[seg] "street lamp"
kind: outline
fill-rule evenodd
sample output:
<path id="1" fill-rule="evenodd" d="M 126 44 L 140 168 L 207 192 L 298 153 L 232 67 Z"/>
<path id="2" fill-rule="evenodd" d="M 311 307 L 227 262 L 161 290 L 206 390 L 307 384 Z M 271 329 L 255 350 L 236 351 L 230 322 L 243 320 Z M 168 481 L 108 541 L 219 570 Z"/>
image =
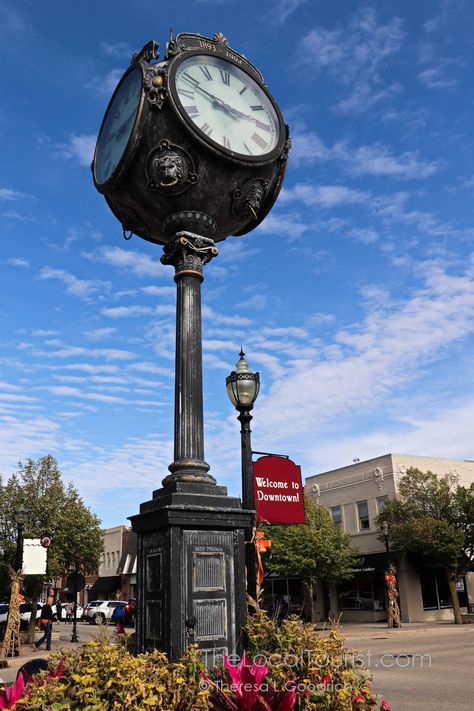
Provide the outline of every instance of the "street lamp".
<path id="1" fill-rule="evenodd" d="M 16 511 L 14 515 L 14 519 L 17 525 L 17 539 L 16 544 L 15 567 L 15 571 L 21 571 L 23 564 L 23 528 L 25 523 L 27 519 L 27 513 L 25 509 L 21 508 Z"/>
<path id="2" fill-rule="evenodd" d="M 242 497 L 243 509 L 255 511 L 252 463 L 251 434 L 250 423 L 252 419 L 251 411 L 259 393 L 260 383 L 259 373 L 250 370 L 244 357 L 244 353 L 241 347 L 239 360 L 236 364 L 236 368 L 226 379 L 226 387 L 229 398 L 239 413 L 238 419 L 241 424 L 241 458 L 242 480 Z M 255 523 L 253 516 L 252 529 L 247 530 L 246 537 L 247 594 L 255 600 L 256 594 L 256 553 L 255 544 L 252 540 L 253 530 Z"/>

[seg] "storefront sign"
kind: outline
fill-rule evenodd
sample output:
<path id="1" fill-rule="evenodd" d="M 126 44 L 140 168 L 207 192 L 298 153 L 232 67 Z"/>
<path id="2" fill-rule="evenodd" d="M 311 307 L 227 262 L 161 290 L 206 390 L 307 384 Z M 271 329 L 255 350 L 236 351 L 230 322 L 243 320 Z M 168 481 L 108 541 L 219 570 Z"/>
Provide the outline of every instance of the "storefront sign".
<path id="1" fill-rule="evenodd" d="M 296 465 L 292 460 L 282 457 L 271 455 L 262 457 L 253 463 L 254 487 L 254 496 L 257 515 L 257 522 L 261 522 L 285 524 L 305 523 L 304 500 L 300 466 Z"/>

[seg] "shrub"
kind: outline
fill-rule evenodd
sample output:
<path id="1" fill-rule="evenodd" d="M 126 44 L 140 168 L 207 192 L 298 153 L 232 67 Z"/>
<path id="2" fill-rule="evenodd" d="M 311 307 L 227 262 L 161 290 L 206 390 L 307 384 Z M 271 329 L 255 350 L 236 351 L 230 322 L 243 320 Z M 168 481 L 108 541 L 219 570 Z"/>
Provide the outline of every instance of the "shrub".
<path id="1" fill-rule="evenodd" d="M 248 654 L 252 660 L 268 665 L 268 672 L 265 682 L 275 689 L 286 689 L 292 684 L 297 688 L 294 710 L 321 711 L 364 711 L 378 707 L 376 696 L 370 686 L 370 675 L 361 665 L 357 653 L 347 648 L 337 626 L 324 633 L 319 632 L 314 625 L 306 623 L 295 617 L 286 618 L 280 626 L 262 610 L 258 609 L 247 624 Z M 382 700 L 380 708 L 389 709 L 387 702 Z"/>
<path id="2" fill-rule="evenodd" d="M 367 672 L 360 667 L 357 659 L 346 647 L 337 627 L 325 633 L 318 632 L 315 627 L 296 618 L 287 618 L 280 627 L 262 611 L 258 610 L 247 624 L 248 658 L 226 657 L 222 668 L 209 675 L 201 660 L 196 646 L 189 647 L 180 662 L 170 663 L 166 655 L 158 651 L 133 656 L 124 641 L 112 646 L 104 631 L 95 640 L 62 655 L 51 655 L 49 672 L 43 672 L 28 683 L 23 696 L 18 702 L 21 689 L 9 689 L 0 708 L 11 708 L 17 711 L 144 711 L 149 708 L 158 711 L 197 711 L 208 709 L 219 711 L 376 711 L 391 711 L 385 700 L 379 706 L 370 685 Z"/>
<path id="3" fill-rule="evenodd" d="M 197 654 L 196 647 L 190 647 L 179 663 L 169 663 L 166 654 L 157 651 L 133 656 L 124 645 L 112 646 L 103 636 L 75 650 L 71 650 L 63 656 L 64 672 L 62 677 L 52 679 L 42 675 L 27 686 L 27 696 L 15 707 L 16 711 L 30 710 L 47 711 L 77 710 L 86 711 L 122 711 L 126 709 L 132 711 L 151 709 L 158 711 L 191 711 L 209 708 L 207 699 L 209 692 L 199 688 L 200 676 L 204 671 L 204 667 Z M 58 663 L 53 654 L 50 659 L 53 665 Z"/>

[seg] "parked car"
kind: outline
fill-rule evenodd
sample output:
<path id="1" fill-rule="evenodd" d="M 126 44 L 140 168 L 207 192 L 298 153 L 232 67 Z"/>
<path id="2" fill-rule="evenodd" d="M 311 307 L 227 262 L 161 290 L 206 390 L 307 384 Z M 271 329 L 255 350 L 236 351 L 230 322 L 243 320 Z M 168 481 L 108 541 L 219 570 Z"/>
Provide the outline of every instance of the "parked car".
<path id="1" fill-rule="evenodd" d="M 114 610 L 117 606 L 121 606 L 125 607 L 127 603 L 125 601 L 109 600 L 99 601 L 101 600 L 88 603 L 82 615 L 82 619 L 90 624 L 106 624 L 111 620 Z"/>
<path id="2" fill-rule="evenodd" d="M 83 616 L 84 609 L 81 605 L 77 604 L 76 607 L 76 618 L 77 620 L 81 620 Z M 67 616 L 66 609 L 65 607 L 66 603 L 61 603 L 61 621 L 65 621 Z M 54 614 L 57 618 L 57 612 L 56 605 L 53 605 L 52 608 Z"/>

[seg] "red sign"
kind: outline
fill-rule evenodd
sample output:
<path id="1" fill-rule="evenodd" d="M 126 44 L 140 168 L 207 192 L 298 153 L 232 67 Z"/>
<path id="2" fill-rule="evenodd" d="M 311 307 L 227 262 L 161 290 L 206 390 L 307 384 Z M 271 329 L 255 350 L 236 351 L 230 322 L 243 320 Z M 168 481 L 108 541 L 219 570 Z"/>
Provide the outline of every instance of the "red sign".
<path id="1" fill-rule="evenodd" d="M 253 462 L 254 494 L 257 522 L 270 523 L 292 524 L 305 522 L 304 501 L 300 467 L 287 458 L 275 456 L 264 456 Z"/>

